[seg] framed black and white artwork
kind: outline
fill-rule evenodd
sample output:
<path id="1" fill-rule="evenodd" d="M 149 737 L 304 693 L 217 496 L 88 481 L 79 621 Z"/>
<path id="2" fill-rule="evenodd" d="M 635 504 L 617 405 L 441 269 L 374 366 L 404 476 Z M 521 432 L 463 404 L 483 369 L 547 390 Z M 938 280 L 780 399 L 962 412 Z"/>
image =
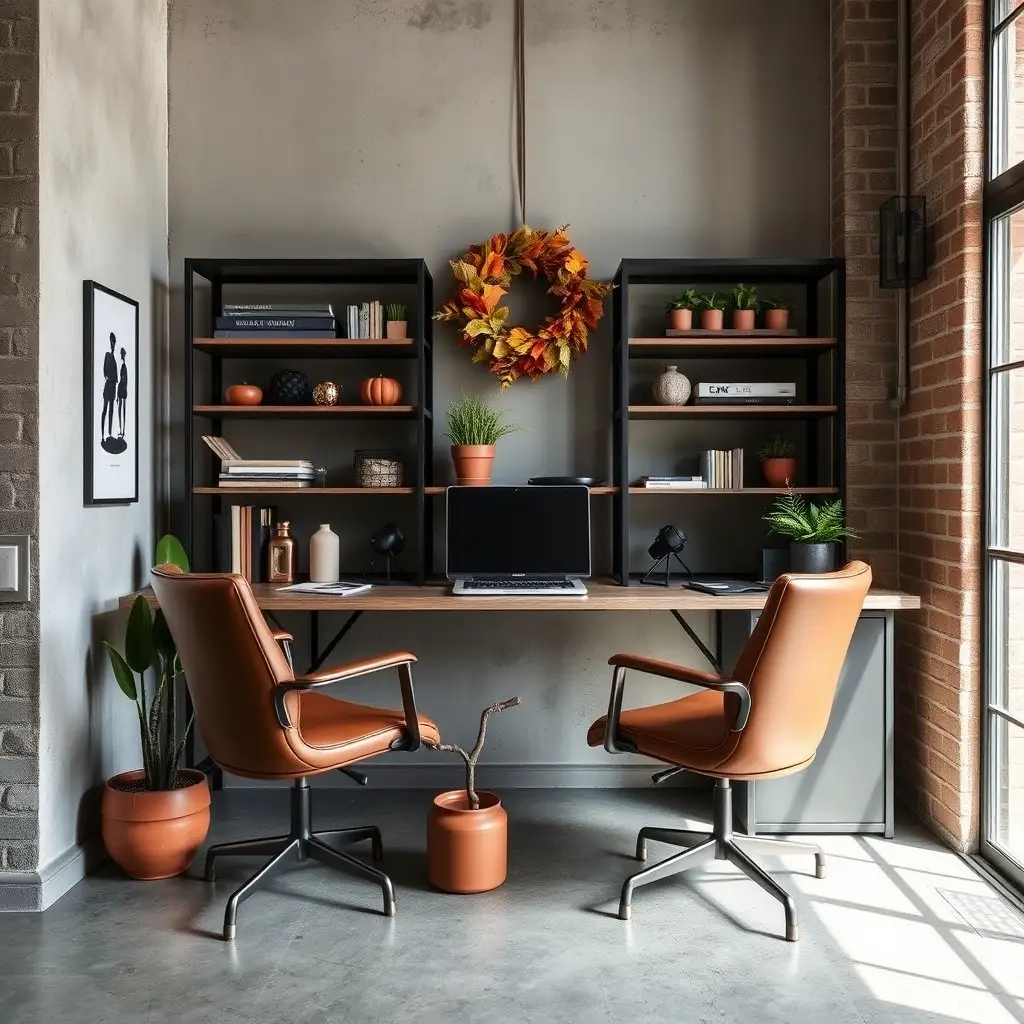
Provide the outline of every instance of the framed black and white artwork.
<path id="1" fill-rule="evenodd" d="M 139 303 L 93 281 L 84 281 L 84 504 L 89 505 L 131 504 L 138 501 L 139 417 Z"/>

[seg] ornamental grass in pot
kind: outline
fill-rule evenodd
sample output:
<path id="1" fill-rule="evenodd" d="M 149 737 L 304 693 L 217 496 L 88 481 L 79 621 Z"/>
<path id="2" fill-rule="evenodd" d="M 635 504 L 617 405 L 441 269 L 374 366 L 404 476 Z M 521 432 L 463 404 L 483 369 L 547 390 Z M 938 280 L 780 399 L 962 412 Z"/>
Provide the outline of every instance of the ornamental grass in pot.
<path id="1" fill-rule="evenodd" d="M 786 488 L 794 486 L 796 482 L 797 461 L 795 455 L 796 450 L 794 443 L 778 434 L 774 434 L 766 440 L 756 453 L 760 461 L 763 475 L 767 484 L 773 487 Z"/>
<path id="2" fill-rule="evenodd" d="M 467 776 L 465 788 L 441 793 L 434 798 L 427 825 L 428 873 L 432 885 L 446 892 L 464 894 L 489 891 L 501 885 L 507 877 L 507 815 L 497 794 L 475 789 L 475 769 L 486 735 L 487 723 L 490 716 L 520 705 L 521 699 L 517 696 L 485 708 L 482 712 L 477 740 L 471 752 L 451 743 L 428 744 L 433 750 L 456 753 L 465 762 Z"/>
<path id="3" fill-rule="evenodd" d="M 756 314 L 760 306 L 756 288 L 749 284 L 738 283 L 732 290 L 731 294 L 732 312 L 732 330 L 751 331 L 755 329 Z"/>
<path id="4" fill-rule="evenodd" d="M 182 665 L 162 611 L 154 614 L 142 596 L 135 599 L 129 614 L 123 652 L 104 641 L 116 681 L 125 696 L 135 704 L 139 722 L 143 767 L 111 777 L 106 783 L 101 804 L 102 834 L 108 854 L 130 877 L 148 880 L 172 877 L 184 873 L 207 836 L 210 820 L 210 791 L 203 772 L 179 768 L 191 720 L 178 732 L 176 688 Z M 188 559 L 180 542 L 170 534 L 157 542 L 155 562 L 188 571 Z"/>
<path id="5" fill-rule="evenodd" d="M 845 537 L 858 536 L 845 526 L 842 500 L 827 502 L 819 507 L 790 490 L 776 499 L 765 518 L 772 533 L 790 539 L 790 571 L 800 573 L 824 573 L 836 570 L 836 542 Z"/>
<path id="6" fill-rule="evenodd" d="M 458 485 L 485 486 L 490 485 L 497 441 L 520 429 L 518 425 L 507 423 L 502 413 L 490 407 L 486 400 L 478 396 L 463 395 L 459 399 L 450 402 L 447 409 L 448 429 L 446 435 L 451 442 L 451 452 Z"/>

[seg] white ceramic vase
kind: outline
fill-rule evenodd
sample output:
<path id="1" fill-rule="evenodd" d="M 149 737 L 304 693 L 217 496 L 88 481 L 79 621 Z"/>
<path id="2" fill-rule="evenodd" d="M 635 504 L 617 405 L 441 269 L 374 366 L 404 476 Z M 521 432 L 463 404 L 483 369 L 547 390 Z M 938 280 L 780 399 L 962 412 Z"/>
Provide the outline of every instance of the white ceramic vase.
<path id="1" fill-rule="evenodd" d="M 337 534 L 332 531 L 329 524 L 321 524 L 318 531 L 313 534 L 310 540 L 309 560 L 310 570 L 310 582 L 327 583 L 337 582 L 340 577 L 340 540 Z"/>
<path id="2" fill-rule="evenodd" d="M 665 366 L 665 372 L 656 379 L 653 389 L 653 396 L 656 403 L 660 405 L 673 406 L 685 405 L 691 394 L 691 383 L 686 376 L 678 372 L 678 367 L 674 365 Z"/>

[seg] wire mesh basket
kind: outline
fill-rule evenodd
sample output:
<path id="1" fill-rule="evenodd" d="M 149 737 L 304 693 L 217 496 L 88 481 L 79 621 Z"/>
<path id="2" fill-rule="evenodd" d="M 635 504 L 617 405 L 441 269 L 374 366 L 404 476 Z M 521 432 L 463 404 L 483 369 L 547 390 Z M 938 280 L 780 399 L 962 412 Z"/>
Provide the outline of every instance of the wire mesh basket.
<path id="1" fill-rule="evenodd" d="M 368 450 L 356 450 L 354 460 L 355 479 L 358 486 L 368 488 L 390 488 L 403 486 L 403 467 L 399 452 L 392 450 Z"/>

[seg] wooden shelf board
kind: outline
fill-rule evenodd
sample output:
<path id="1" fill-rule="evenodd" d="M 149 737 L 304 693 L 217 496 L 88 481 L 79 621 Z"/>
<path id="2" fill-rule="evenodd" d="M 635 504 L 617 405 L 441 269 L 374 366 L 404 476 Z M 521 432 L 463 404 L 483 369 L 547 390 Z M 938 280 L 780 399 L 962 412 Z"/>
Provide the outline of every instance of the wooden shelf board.
<path id="1" fill-rule="evenodd" d="M 416 339 L 316 339 L 250 337 L 246 338 L 195 338 L 193 343 L 196 350 L 229 358 L 282 356 L 331 357 L 390 356 L 413 358 L 417 355 Z"/>
<path id="2" fill-rule="evenodd" d="M 628 489 L 630 494 L 660 494 L 731 495 L 780 495 L 788 493 L 786 488 L 749 487 L 739 488 L 648 488 L 640 486 L 632 486 Z M 793 492 L 801 494 L 824 495 L 831 495 L 838 494 L 838 488 L 832 487 L 794 487 Z"/>
<path id="3" fill-rule="evenodd" d="M 835 414 L 838 410 L 837 405 L 778 405 L 739 404 L 735 405 L 688 405 L 684 406 L 630 405 L 628 409 L 631 418 L 677 418 L 709 416 L 710 417 L 798 417 L 827 416 Z"/>
<path id="4" fill-rule="evenodd" d="M 596 486 L 589 489 L 592 496 L 601 496 L 614 495 L 619 493 L 619 488 L 612 486 Z M 425 493 L 429 496 L 435 496 L 444 494 L 447 490 L 447 486 L 439 486 L 433 485 L 425 488 Z"/>
<path id="5" fill-rule="evenodd" d="M 675 353 L 681 356 L 698 357 L 718 357 L 799 356 L 824 352 L 836 348 L 836 338 L 822 338 L 786 337 L 774 335 L 756 338 L 739 337 L 717 340 L 708 336 L 695 337 L 628 338 L 627 349 L 630 358 L 657 358 Z"/>
<path id="6" fill-rule="evenodd" d="M 769 338 L 796 337 L 797 333 L 796 328 L 788 328 L 784 330 L 771 330 L 763 328 L 757 328 L 749 330 L 739 330 L 723 328 L 718 330 L 690 329 L 684 330 L 666 329 L 666 337 L 673 338 L 713 338 L 717 337 L 738 338 Z"/>
<path id="7" fill-rule="evenodd" d="M 266 487 L 233 487 L 197 486 L 193 488 L 193 494 L 220 495 L 304 495 L 309 496 L 338 495 L 357 495 L 361 496 L 378 495 L 410 495 L 415 493 L 415 487 L 368 488 L 364 487 Z"/>
<path id="8" fill-rule="evenodd" d="M 264 405 L 254 406 L 228 405 L 197 405 L 193 407 L 193 415 L 213 417 L 235 416 L 244 417 L 274 416 L 291 417 L 347 416 L 362 417 L 407 417 L 416 413 L 418 407 L 410 405 L 378 406 L 366 405 L 306 406 L 287 405 L 283 406 Z"/>

